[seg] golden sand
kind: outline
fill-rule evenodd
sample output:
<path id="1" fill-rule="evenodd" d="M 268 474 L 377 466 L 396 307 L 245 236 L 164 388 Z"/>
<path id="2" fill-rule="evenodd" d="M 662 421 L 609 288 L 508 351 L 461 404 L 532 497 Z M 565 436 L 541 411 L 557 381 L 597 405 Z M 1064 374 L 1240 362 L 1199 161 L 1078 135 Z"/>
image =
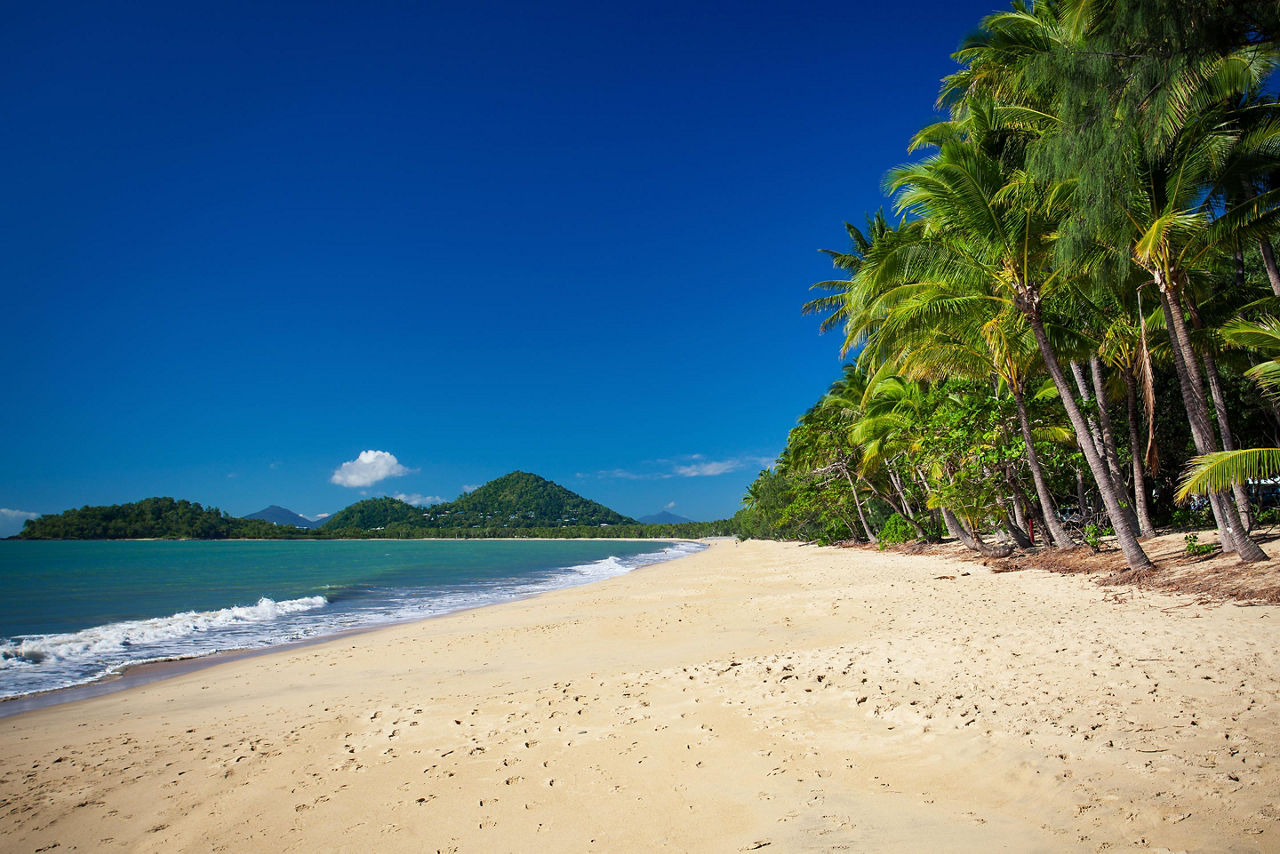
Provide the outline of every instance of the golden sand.
<path id="1" fill-rule="evenodd" d="M 1280 611 L 1145 592 L 1116 596 L 1087 578 L 1034 571 L 1000 574 L 961 560 L 755 542 L 719 542 L 703 553 L 585 587 L 216 666 L 115 694 L 0 719 L 0 851 L 459 851 L 464 852 L 795 851 L 1280 850 Z"/>

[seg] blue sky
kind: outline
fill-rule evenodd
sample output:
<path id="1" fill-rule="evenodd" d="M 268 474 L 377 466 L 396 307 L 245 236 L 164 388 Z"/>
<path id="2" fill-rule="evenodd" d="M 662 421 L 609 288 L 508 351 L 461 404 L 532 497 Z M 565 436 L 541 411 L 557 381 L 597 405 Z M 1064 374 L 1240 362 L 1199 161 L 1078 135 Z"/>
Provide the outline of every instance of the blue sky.
<path id="1" fill-rule="evenodd" d="M 313 517 L 375 494 L 447 498 L 516 468 L 537 473 L 632 516 L 666 509 L 697 520 L 732 515 L 753 475 L 779 452 L 794 421 L 839 374 L 838 341 L 799 313 L 811 283 L 833 276 L 822 247 L 845 248 L 843 225 L 883 205 L 882 174 L 906 158 L 906 139 L 932 117 L 939 78 L 955 68 L 949 54 L 995 2 L 729 4 L 725 3 L 246 3 L 16 4 L 0 33 L 0 168 L 8 202 L 0 212 L 0 348 L 7 401 L 0 422 L 0 534 L 16 530 L 22 515 L 171 494 L 243 514 L 276 502 Z M 349 461 L 363 473 L 334 476 Z"/>

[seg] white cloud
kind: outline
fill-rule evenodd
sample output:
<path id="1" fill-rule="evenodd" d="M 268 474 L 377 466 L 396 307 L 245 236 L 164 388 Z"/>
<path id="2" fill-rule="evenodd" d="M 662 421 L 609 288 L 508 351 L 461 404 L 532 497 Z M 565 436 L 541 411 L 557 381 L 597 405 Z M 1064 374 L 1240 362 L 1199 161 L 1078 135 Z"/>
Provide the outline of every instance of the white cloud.
<path id="1" fill-rule="evenodd" d="M 672 501 L 667 503 L 664 507 L 665 510 L 672 510 L 676 505 L 676 501 Z"/>
<path id="2" fill-rule="evenodd" d="M 613 469 L 597 472 L 597 476 L 601 478 L 608 478 L 638 480 L 661 479 L 670 477 L 671 475 L 667 473 L 638 473 L 620 469 Z"/>
<path id="3" fill-rule="evenodd" d="M 484 484 L 464 484 L 462 487 L 462 493 L 469 493 L 474 491 Z"/>
<path id="4" fill-rule="evenodd" d="M 311 521 L 319 521 L 323 519 L 327 518 L 332 514 L 326 513 L 321 513 L 314 516 L 310 517 Z"/>
<path id="5" fill-rule="evenodd" d="M 416 506 L 423 506 L 444 503 L 445 499 L 438 496 L 426 496 L 416 493 L 409 494 L 401 493 L 397 493 L 391 497 Z"/>
<path id="6" fill-rule="evenodd" d="M 663 466 L 661 470 L 645 471 L 632 471 L 621 469 L 602 470 L 597 472 L 596 476 L 603 479 L 655 480 L 676 478 L 713 477 L 741 470 L 751 466 L 768 466 L 774 461 L 770 458 L 750 456 L 735 457 L 722 460 L 707 460 L 702 454 L 691 454 L 676 460 L 656 460 L 647 465 Z"/>
<path id="7" fill-rule="evenodd" d="M 675 476 L 684 477 L 717 476 L 741 469 L 745 464 L 742 460 L 732 459 L 732 460 L 700 462 L 688 465 L 676 466 L 674 472 Z"/>
<path id="8" fill-rule="evenodd" d="M 0 538 L 15 535 L 20 532 L 25 521 L 39 517 L 42 514 L 5 508 L 0 508 Z"/>
<path id="9" fill-rule="evenodd" d="M 366 487 L 388 478 L 402 476 L 412 471 L 400 464 L 394 455 L 388 452 L 377 450 L 366 450 L 361 452 L 355 460 L 345 462 L 335 470 L 330 479 L 332 483 L 347 487 Z"/>

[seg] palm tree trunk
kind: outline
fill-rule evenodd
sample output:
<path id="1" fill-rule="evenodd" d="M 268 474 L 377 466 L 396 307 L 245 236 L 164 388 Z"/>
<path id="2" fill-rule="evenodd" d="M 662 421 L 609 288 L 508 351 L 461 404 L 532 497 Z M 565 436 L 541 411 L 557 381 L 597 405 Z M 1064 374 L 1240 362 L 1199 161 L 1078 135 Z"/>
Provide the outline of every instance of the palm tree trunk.
<path id="1" fill-rule="evenodd" d="M 888 494 L 869 483 L 869 485 L 873 492 L 888 504 L 912 526 L 915 530 L 919 539 L 927 539 L 927 535 L 924 530 L 918 523 L 905 505 L 896 503 Z M 902 495 L 899 491 L 899 499 Z"/>
<path id="2" fill-rule="evenodd" d="M 889 480 L 900 500 L 904 515 L 909 519 L 913 519 L 915 515 L 915 510 L 907 498 L 902 483 L 900 476 L 891 468 L 887 469 Z"/>
<path id="3" fill-rule="evenodd" d="M 1027 530 L 1027 520 L 1025 510 L 1023 497 L 1020 489 L 1012 492 L 1012 506 L 1013 518 L 1015 526 L 1022 530 Z"/>
<path id="4" fill-rule="evenodd" d="M 843 466 L 843 470 L 852 492 L 857 510 L 858 516 L 869 543 L 873 545 L 878 544 L 878 539 L 868 524 L 857 488 L 847 466 Z"/>
<path id="5" fill-rule="evenodd" d="M 1018 481 L 1010 472 L 1008 481 L 1015 500 L 1015 508 L 1018 512 L 1015 518 L 1019 526 L 1028 532 L 1028 539 L 1034 547 L 1034 534 L 1033 523 L 1038 523 L 1041 534 L 1047 544 L 1054 545 L 1051 536 L 1047 533 L 1048 525 L 1038 504 L 1031 502 Z"/>
<path id="6" fill-rule="evenodd" d="M 1072 360 L 1069 364 L 1078 390 L 1081 398 L 1086 407 L 1091 403 L 1092 397 L 1081 366 L 1078 361 Z M 1089 435 L 1098 454 L 1107 462 L 1104 454 L 1102 438 L 1096 419 L 1091 414 L 1086 417 L 1089 428 Z"/>
<path id="7" fill-rule="evenodd" d="M 1179 336 L 1175 329 L 1175 318 L 1182 318 L 1180 304 L 1176 309 L 1168 291 L 1162 285 L 1159 289 L 1162 307 L 1170 339 L 1174 365 L 1194 443 L 1199 453 L 1206 453 L 1217 448 L 1209 422 L 1198 371 L 1194 361 L 1186 359 L 1186 352 L 1179 343 Z M 1230 529 L 1220 495 L 1211 492 L 1208 497 L 1223 552 L 1235 551 Z M 1182 338 L 1186 338 L 1185 323 L 1181 323 Z M 1157 274 L 1157 285 L 1162 284 Z"/>
<path id="8" fill-rule="evenodd" d="M 1015 510 L 1017 505 L 1017 499 L 1011 495 L 1010 499 L 996 498 L 996 502 L 1000 509 L 1003 517 L 997 530 L 997 535 L 1003 540 L 1011 541 L 1019 548 L 1025 549 L 1030 548 L 1032 544 L 1025 530 L 1014 518 L 1008 503 L 1012 503 Z"/>
<path id="9" fill-rule="evenodd" d="M 1057 548 L 1071 548 L 1074 544 L 1058 517 L 1052 495 L 1048 488 L 1041 464 L 1035 447 L 1023 390 L 1019 387 L 1013 391 L 1028 464 L 1039 501 L 1044 515 L 1048 539 Z"/>
<path id="10" fill-rule="evenodd" d="M 1269 281 L 1276 296 L 1280 296 L 1280 270 L 1277 266 L 1275 254 L 1269 237 L 1259 238 L 1259 245 L 1262 257 Z"/>
<path id="11" fill-rule="evenodd" d="M 1203 358 L 1211 396 L 1214 403 L 1214 412 L 1218 425 L 1218 431 L 1221 439 L 1222 451 L 1234 451 L 1236 448 L 1230 425 L 1228 409 L 1211 344 L 1206 343 Z M 1241 531 L 1247 532 L 1252 528 L 1251 507 L 1246 485 L 1242 483 L 1235 483 L 1232 488 L 1242 525 Z M 1188 299 L 1188 305 L 1194 326 L 1198 330 L 1203 330 L 1203 323 L 1199 314 L 1198 308 L 1192 300 Z"/>
<path id="12" fill-rule="evenodd" d="M 1156 273 L 1156 280 L 1169 330 L 1176 369 L 1181 367 L 1178 373 L 1194 441 L 1198 453 L 1203 454 L 1218 450 L 1203 391 L 1203 386 L 1183 314 L 1181 302 L 1160 273 Z M 1223 549 L 1235 551 L 1242 561 L 1248 563 L 1268 560 L 1266 553 L 1247 535 L 1235 503 L 1221 494 L 1210 493 L 1210 502 L 1219 525 L 1219 534 Z"/>
<path id="13" fill-rule="evenodd" d="M 1079 439 L 1079 444 L 1100 491 L 1122 552 L 1130 569 L 1147 569 L 1152 567 L 1151 561 L 1141 546 L 1107 475 L 1105 465 L 1089 437 L 1089 427 L 1072 394 L 1070 386 L 1053 349 L 1039 314 L 1038 305 L 1022 307 L 1035 337 L 1044 362 L 1058 390 L 1069 419 Z"/>
<path id="14" fill-rule="evenodd" d="M 1113 487 L 1120 496 L 1126 493 L 1116 442 L 1108 409 L 1108 404 L 1103 381 L 1103 368 L 1100 359 L 1096 353 L 1090 355 L 1090 369 L 1098 410 L 1098 419 L 1101 429 L 1103 448 L 1108 467 L 1112 474 Z M 1132 526 L 1140 528 L 1132 507 L 1127 503 L 1123 504 Z"/>
<path id="15" fill-rule="evenodd" d="M 1138 421 L 1136 381 L 1131 370 L 1125 367 L 1122 374 L 1126 387 L 1126 399 L 1129 435 L 1131 450 L 1135 506 L 1140 535 L 1144 537 L 1155 536 L 1155 530 L 1151 520 L 1149 503 L 1146 488 L 1145 470 L 1142 459 Z"/>
<path id="16" fill-rule="evenodd" d="M 1003 520 L 1001 528 L 1006 535 L 1010 537 L 1016 546 L 1024 549 L 1031 548 L 1032 544 L 1026 532 L 1011 519 L 1010 519 L 1006 510 L 1006 518 Z"/>
<path id="17" fill-rule="evenodd" d="M 997 546 L 985 543 L 978 536 L 971 534 L 948 507 L 941 510 L 949 532 L 968 548 L 986 557 L 997 558 L 1007 557 L 1014 551 L 1014 547 L 1011 543 Z"/>

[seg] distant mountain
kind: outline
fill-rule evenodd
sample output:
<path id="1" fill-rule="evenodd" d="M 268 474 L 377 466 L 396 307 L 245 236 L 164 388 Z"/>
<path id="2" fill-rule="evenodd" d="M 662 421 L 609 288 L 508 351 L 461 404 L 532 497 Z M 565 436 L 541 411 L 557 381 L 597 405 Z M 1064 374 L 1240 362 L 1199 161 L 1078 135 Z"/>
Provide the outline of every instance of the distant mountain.
<path id="1" fill-rule="evenodd" d="M 452 501 L 422 509 L 425 527 L 436 528 L 488 527 L 515 528 L 589 526 L 634 524 L 634 520 L 536 475 L 516 470 Z"/>
<path id="2" fill-rule="evenodd" d="M 381 530 L 393 527 L 404 529 L 514 529 L 635 524 L 633 520 L 537 475 L 516 471 L 488 483 L 452 502 L 426 507 L 418 507 L 390 497 L 362 500 L 329 517 L 322 527 L 325 532 L 337 532 L 346 529 Z"/>
<path id="3" fill-rule="evenodd" d="M 667 511 L 663 511 L 656 514 L 641 517 L 637 520 L 644 524 L 678 524 L 689 523 L 693 521 L 689 519 Z"/>
<path id="4" fill-rule="evenodd" d="M 286 508 L 274 504 L 264 509 L 248 515 L 242 518 L 263 520 L 278 525 L 289 525 L 301 528 L 319 528 L 323 522 L 309 519 Z"/>

